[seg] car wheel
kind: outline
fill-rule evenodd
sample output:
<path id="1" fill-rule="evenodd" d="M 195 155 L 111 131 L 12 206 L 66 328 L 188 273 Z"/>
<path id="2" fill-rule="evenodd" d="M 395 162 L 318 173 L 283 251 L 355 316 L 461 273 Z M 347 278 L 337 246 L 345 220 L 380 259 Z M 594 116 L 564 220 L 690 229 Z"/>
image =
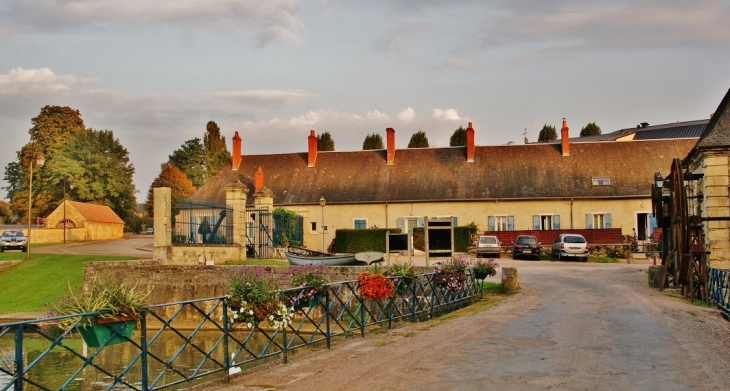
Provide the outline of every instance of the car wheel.
<path id="1" fill-rule="evenodd" d="M 0 252 L 4 252 L 5 251 L 4 247 L 1 247 L 0 250 Z"/>
<path id="2" fill-rule="evenodd" d="M 582 260 L 582 262 L 587 262 L 588 258 L 589 257 L 583 257 Z"/>
<path id="3" fill-rule="evenodd" d="M 501 253 L 497 253 L 499 254 L 496 254 L 496 258 L 500 258 L 501 257 Z"/>

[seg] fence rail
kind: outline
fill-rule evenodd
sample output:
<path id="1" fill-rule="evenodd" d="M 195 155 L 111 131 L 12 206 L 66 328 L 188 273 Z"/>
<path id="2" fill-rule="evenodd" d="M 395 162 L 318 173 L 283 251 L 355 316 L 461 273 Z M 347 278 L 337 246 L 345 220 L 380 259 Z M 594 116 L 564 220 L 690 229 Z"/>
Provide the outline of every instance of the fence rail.
<path id="1" fill-rule="evenodd" d="M 249 367 L 277 359 L 287 362 L 289 354 L 294 350 L 314 345 L 330 347 L 331 338 L 359 333 L 363 337 L 369 328 L 390 327 L 394 321 L 429 318 L 471 303 L 482 292 L 468 269 L 468 277 L 460 291 L 450 291 L 433 284 L 433 273 L 421 274 L 408 284 L 401 278 L 397 283 L 394 296 L 381 302 L 365 300 L 358 293 L 359 284 L 357 280 L 327 284 L 330 292 L 311 307 L 304 307 L 287 329 L 242 328 L 238 325 L 232 326 L 227 320 L 226 296 L 148 306 L 132 338 L 123 335 L 114 327 L 98 348 L 87 347 L 74 331 L 61 331 L 51 326 L 68 316 L 42 319 L 31 321 L 0 324 L 0 390 L 124 389 L 141 390 L 173 389 L 218 379 L 227 379 L 232 368 Z M 77 323 L 98 313 L 77 314 Z M 110 344 L 115 338 L 124 340 L 119 344 Z M 285 293 L 307 288 L 297 288 Z"/>
<path id="2" fill-rule="evenodd" d="M 724 317 L 730 321 L 730 270 L 717 269 L 711 268 L 708 275 L 708 296 L 712 302 L 714 302 L 722 312 Z"/>

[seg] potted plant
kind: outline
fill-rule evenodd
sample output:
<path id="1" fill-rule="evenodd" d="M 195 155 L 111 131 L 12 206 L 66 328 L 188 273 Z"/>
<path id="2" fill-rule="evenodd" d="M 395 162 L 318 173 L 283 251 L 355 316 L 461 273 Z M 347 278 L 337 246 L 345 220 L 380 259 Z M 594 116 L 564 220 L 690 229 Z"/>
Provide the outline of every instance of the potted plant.
<path id="1" fill-rule="evenodd" d="M 360 273 L 357 278 L 359 282 L 359 288 L 360 296 L 364 299 L 378 301 L 392 297 L 395 287 L 393 281 L 384 275 L 381 269 L 377 267 L 372 268 L 367 271 Z"/>
<path id="2" fill-rule="evenodd" d="M 283 329 L 290 324 L 293 313 L 293 308 L 282 303 L 273 275 L 261 267 L 244 266 L 240 268 L 225 282 L 225 286 L 228 291 L 228 296 L 225 300 L 228 310 L 227 316 L 230 323 L 234 324 L 243 324 L 249 328 L 260 326 L 262 322 L 267 321 L 269 325 L 275 328 Z"/>
<path id="3" fill-rule="evenodd" d="M 483 280 L 487 277 L 496 275 L 497 272 L 496 269 L 499 266 L 493 258 L 489 258 L 489 259 L 485 261 L 479 258 L 477 258 L 474 264 L 473 269 L 473 274 L 475 279 L 479 280 Z"/>
<path id="4" fill-rule="evenodd" d="M 321 304 L 328 289 L 325 285 L 328 281 L 330 272 L 329 268 L 323 265 L 305 265 L 301 266 L 290 266 L 284 276 L 286 282 L 291 289 L 286 292 L 285 297 L 286 304 L 300 310 L 305 307 L 313 307 Z"/>
<path id="5" fill-rule="evenodd" d="M 417 272 L 411 263 L 394 263 L 387 267 L 384 274 L 391 278 L 395 285 L 395 292 L 401 295 L 410 291 L 412 284 L 416 280 Z"/>
<path id="6" fill-rule="evenodd" d="M 445 263 L 441 266 L 436 268 L 432 277 L 435 285 L 446 290 L 448 292 L 458 292 L 463 289 L 466 278 L 465 272 L 468 262 L 462 255 Z"/>
<path id="7" fill-rule="evenodd" d="M 75 327 L 88 346 L 97 347 L 125 342 L 130 339 L 137 321 L 145 309 L 145 304 L 151 290 L 142 290 L 135 284 L 128 284 L 118 279 L 105 278 L 92 281 L 82 288 L 72 288 L 69 284 L 66 296 L 59 297 L 54 304 L 56 315 L 83 315 L 79 317 L 70 317 L 59 321 L 59 327 L 65 330 Z"/>

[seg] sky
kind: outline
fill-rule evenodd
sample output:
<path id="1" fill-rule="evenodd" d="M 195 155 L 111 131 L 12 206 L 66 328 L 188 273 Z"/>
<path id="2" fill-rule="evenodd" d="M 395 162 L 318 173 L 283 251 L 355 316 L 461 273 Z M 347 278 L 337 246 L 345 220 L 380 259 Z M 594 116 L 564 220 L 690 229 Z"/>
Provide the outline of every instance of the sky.
<path id="1" fill-rule="evenodd" d="M 0 4 L 0 150 L 2 173 L 28 139 L 32 120 L 45 105 L 69 106 L 80 111 L 86 127 L 110 131 L 128 151 L 134 167 L 137 202 L 144 202 L 149 187 L 170 155 L 188 140 L 204 137 L 207 121 L 216 121 L 230 149 L 234 132 L 241 134 L 243 154 L 306 152 L 309 131 L 331 133 L 337 151 L 359 151 L 366 136 L 378 132 L 385 141 L 385 128 L 395 128 L 396 148 L 406 148 L 411 135 L 422 129 L 433 147 L 447 147 L 453 130 L 473 122 L 476 145 L 499 145 L 511 142 L 535 141 L 544 123 L 559 128 L 566 117 L 572 138 L 589 122 L 595 122 L 606 133 L 647 122 L 653 125 L 709 118 L 730 86 L 730 0 L 496 0 L 266 0 L 187 0 L 165 1 L 121 0 L 3 0 Z M 7 199 L 6 190 L 0 190 L 0 199 Z"/>

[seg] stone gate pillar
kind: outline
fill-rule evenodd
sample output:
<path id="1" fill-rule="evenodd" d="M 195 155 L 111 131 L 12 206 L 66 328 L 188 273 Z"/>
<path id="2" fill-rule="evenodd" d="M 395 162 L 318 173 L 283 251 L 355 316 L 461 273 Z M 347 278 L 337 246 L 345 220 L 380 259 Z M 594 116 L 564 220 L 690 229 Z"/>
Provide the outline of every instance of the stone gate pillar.
<path id="1" fill-rule="evenodd" d="M 226 206 L 232 210 L 232 240 L 235 245 L 239 246 L 241 253 L 240 259 L 246 259 L 246 204 L 248 188 L 239 181 L 235 181 L 228 184 L 225 189 L 226 197 Z"/>
<path id="2" fill-rule="evenodd" d="M 171 188 L 166 187 L 153 188 L 154 212 L 153 224 L 154 230 L 154 234 L 153 239 L 154 243 L 153 254 L 154 259 L 160 259 L 168 262 L 171 261 L 170 250 L 171 252 L 172 237 Z"/>

